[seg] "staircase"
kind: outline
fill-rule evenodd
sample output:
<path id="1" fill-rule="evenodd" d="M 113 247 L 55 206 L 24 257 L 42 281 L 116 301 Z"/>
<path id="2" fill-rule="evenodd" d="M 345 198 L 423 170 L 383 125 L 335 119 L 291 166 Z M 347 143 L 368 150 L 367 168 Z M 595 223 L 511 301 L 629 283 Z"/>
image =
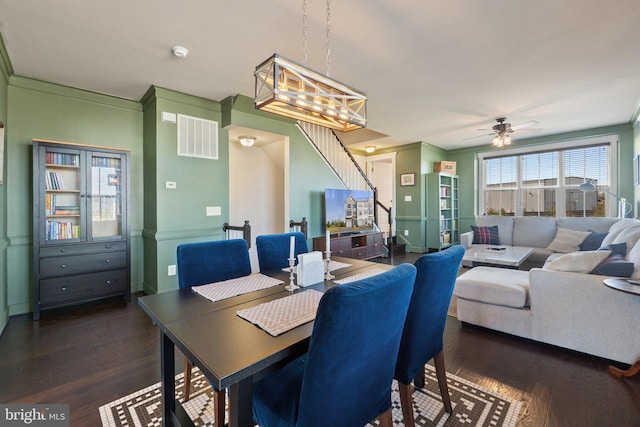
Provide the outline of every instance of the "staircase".
<path id="1" fill-rule="evenodd" d="M 389 224 L 391 230 L 392 217 L 390 208 L 383 205 L 378 201 L 377 194 L 377 190 L 367 177 L 365 173 L 360 167 L 342 141 L 332 129 L 309 123 L 298 121 L 297 124 L 299 128 L 333 171 L 343 183 L 347 189 L 362 190 L 369 190 L 374 192 L 374 204 L 376 208 L 374 211 L 374 220 L 376 224 L 379 224 L 377 212 L 377 206 L 387 211 Z M 388 256 L 392 259 L 394 254 L 405 254 L 405 244 L 397 244 L 396 236 L 385 238 L 385 246 Z"/>

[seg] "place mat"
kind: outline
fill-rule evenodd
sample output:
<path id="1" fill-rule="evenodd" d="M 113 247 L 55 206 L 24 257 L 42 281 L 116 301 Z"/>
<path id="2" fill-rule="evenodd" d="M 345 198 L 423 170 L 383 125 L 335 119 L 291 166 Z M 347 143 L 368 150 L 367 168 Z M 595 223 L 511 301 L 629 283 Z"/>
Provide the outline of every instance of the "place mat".
<path id="1" fill-rule="evenodd" d="M 339 284 L 344 284 L 349 283 L 370 277 L 386 272 L 387 270 L 376 268 L 371 269 L 361 273 L 338 280 L 334 280 L 334 283 Z"/>
<path id="2" fill-rule="evenodd" d="M 331 260 L 329 264 L 329 272 L 334 271 L 343 268 L 352 266 L 352 264 L 344 263 L 332 260 Z M 297 265 L 293 267 L 293 270 L 294 274 L 297 274 Z M 284 267 L 286 268 L 281 269 L 286 272 L 289 272 L 289 267 Z"/>
<path id="3" fill-rule="evenodd" d="M 265 303 L 246 309 L 237 311 L 237 315 L 250 322 L 258 326 L 273 336 L 277 336 L 282 333 L 315 319 L 316 312 L 323 293 L 321 292 L 309 289 L 298 293 Z"/>
<path id="4" fill-rule="evenodd" d="M 258 273 L 251 275 L 214 283 L 192 287 L 193 291 L 214 302 L 251 292 L 268 288 L 284 283 L 283 281 Z"/>

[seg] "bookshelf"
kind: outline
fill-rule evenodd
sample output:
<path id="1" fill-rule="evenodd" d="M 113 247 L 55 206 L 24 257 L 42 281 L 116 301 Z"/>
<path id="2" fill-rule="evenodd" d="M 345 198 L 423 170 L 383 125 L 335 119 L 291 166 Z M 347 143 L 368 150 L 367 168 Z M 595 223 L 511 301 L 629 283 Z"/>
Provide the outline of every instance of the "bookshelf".
<path id="1" fill-rule="evenodd" d="M 458 175 L 443 173 L 429 173 L 427 177 L 427 246 L 430 251 L 439 251 L 459 242 L 459 225 Z"/>
<path id="2" fill-rule="evenodd" d="M 34 211 L 33 217 L 34 321 L 39 319 L 41 310 L 121 294 L 128 301 L 130 297 L 130 242 L 128 205 L 129 201 L 129 153 L 123 150 L 44 140 L 33 140 L 33 189 Z"/>

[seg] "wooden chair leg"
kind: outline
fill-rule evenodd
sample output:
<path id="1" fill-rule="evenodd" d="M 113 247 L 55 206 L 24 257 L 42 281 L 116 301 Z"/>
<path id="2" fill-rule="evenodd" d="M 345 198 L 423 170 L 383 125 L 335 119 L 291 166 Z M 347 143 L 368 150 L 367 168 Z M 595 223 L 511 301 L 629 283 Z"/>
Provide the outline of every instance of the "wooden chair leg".
<path id="1" fill-rule="evenodd" d="M 400 398 L 403 417 L 403 422 L 405 427 L 414 427 L 415 425 L 412 403 L 412 393 L 413 389 L 411 384 L 403 384 L 402 382 L 398 381 L 399 392 Z"/>
<path id="2" fill-rule="evenodd" d="M 190 388 L 192 368 L 191 364 L 188 358 L 186 356 L 184 359 L 184 394 L 183 392 L 184 398 L 184 402 L 188 401 L 190 397 Z"/>
<path id="3" fill-rule="evenodd" d="M 393 427 L 392 411 L 392 407 L 390 409 L 386 411 L 377 418 L 379 422 L 380 427 Z"/>
<path id="4" fill-rule="evenodd" d="M 452 407 L 447 383 L 443 350 L 434 357 L 434 363 L 440 391 L 446 412 L 450 414 L 452 413 Z"/>
<path id="5" fill-rule="evenodd" d="M 225 389 L 218 391 L 214 391 L 214 417 L 215 427 L 223 427 L 225 424 Z"/>

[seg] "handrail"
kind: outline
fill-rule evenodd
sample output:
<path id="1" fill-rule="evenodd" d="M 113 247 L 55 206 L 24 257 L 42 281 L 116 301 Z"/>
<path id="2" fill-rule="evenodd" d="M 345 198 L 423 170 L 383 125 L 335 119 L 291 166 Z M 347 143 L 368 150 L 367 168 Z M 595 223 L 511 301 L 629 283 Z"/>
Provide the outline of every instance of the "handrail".
<path id="1" fill-rule="evenodd" d="M 308 240 L 308 223 L 305 216 L 304 216 L 300 222 L 296 222 L 292 220 L 290 220 L 289 227 L 292 228 L 297 226 L 300 227 L 300 231 L 304 234 L 306 240 L 307 238 Z"/>
<path id="2" fill-rule="evenodd" d="M 242 231 L 243 237 L 242 237 L 247 243 L 248 248 L 251 248 L 251 227 L 249 223 L 249 220 L 245 220 L 243 226 L 232 226 L 225 222 L 222 227 L 224 233 L 228 232 L 229 230 Z"/>

